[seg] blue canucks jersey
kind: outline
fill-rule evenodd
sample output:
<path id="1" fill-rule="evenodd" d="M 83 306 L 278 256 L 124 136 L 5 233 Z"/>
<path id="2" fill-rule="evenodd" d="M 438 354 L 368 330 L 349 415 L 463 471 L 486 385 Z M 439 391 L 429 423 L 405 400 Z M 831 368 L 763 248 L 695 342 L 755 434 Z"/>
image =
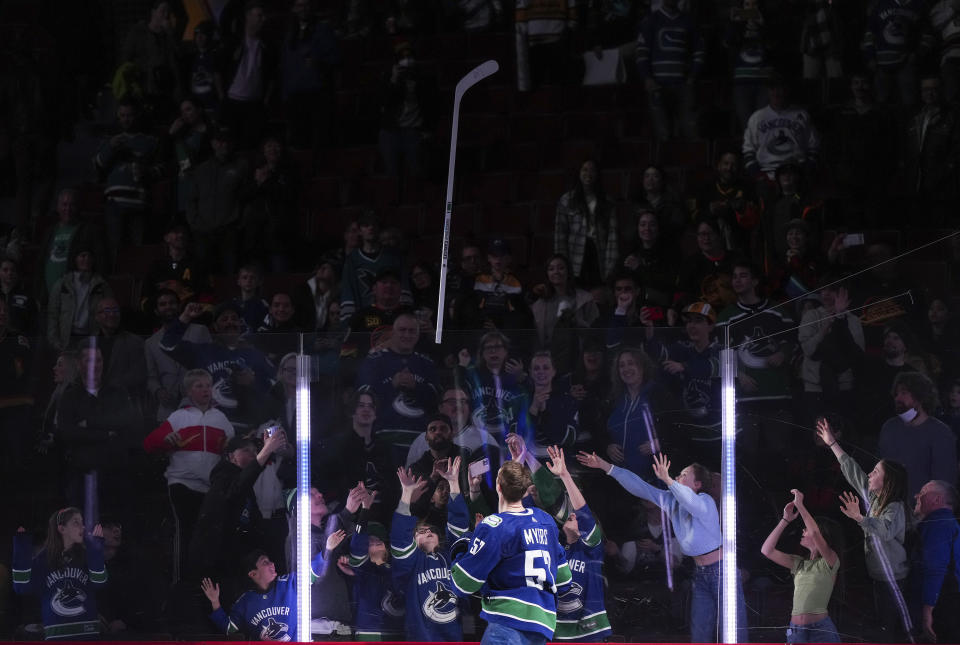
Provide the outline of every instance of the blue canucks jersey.
<path id="1" fill-rule="evenodd" d="M 557 621 L 557 592 L 570 583 L 571 575 L 564 550 L 559 541 L 556 523 L 550 515 L 538 508 L 528 508 L 520 512 L 505 512 L 487 516 L 477 527 L 473 535 L 469 551 L 457 560 L 452 571 L 454 589 L 460 595 L 469 595 L 479 591 L 482 598 L 481 617 L 491 623 L 497 623 L 520 630 L 537 632 L 549 639 L 553 637 Z"/>
<path id="2" fill-rule="evenodd" d="M 54 570 L 48 570 L 45 550 L 33 557 L 31 541 L 25 533 L 18 533 L 14 539 L 14 553 L 12 570 L 13 588 L 19 594 L 40 595 L 42 620 L 46 639 L 80 640 L 95 637 L 100 632 L 95 591 L 106 583 L 107 575 L 104 563 L 102 538 L 85 537 L 85 561 L 69 562 Z"/>
<path id="3" fill-rule="evenodd" d="M 378 565 L 371 562 L 368 555 L 369 535 L 363 532 L 357 532 L 351 537 L 349 563 L 355 573 L 353 589 L 355 608 L 354 630 L 357 640 L 378 640 L 385 637 L 389 640 L 399 640 L 395 637 L 404 634 L 404 620 L 405 608 L 403 596 L 395 590 L 392 575 L 392 567 L 390 563 Z"/>
<path id="4" fill-rule="evenodd" d="M 602 567 L 604 558 L 603 545 L 603 534 L 588 507 L 584 506 L 576 511 L 580 538 L 566 549 L 567 562 L 572 576 L 571 583 L 557 598 L 557 625 L 554 637 L 556 641 L 599 641 L 611 635 L 611 628 L 605 609 Z"/>
<path id="5" fill-rule="evenodd" d="M 390 534 L 393 576 L 395 587 L 405 595 L 406 605 L 406 640 L 429 641 L 462 641 L 462 631 L 459 619 L 459 601 L 452 590 L 449 551 L 442 548 L 429 555 L 417 547 L 414 534 L 417 520 L 414 516 L 394 513 Z M 468 511 L 462 495 L 451 496 L 448 506 L 448 519 L 446 531 L 448 544 L 465 534 L 468 528 Z"/>

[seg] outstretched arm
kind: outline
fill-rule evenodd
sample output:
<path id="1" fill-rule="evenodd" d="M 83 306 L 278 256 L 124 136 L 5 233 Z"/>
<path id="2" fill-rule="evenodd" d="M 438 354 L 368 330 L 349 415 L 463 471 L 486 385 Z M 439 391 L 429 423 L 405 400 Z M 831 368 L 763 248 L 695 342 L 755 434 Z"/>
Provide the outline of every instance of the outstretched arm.
<path id="1" fill-rule="evenodd" d="M 816 521 L 803 504 L 803 493 L 796 489 L 792 489 L 791 492 L 794 496 L 794 504 L 804 522 L 805 526 L 815 543 L 818 551 L 828 564 L 832 567 L 837 563 L 838 556 L 823 536 Z"/>
<path id="2" fill-rule="evenodd" d="M 789 502 L 784 508 L 783 515 L 764 542 L 761 548 L 761 553 L 770 560 L 788 569 L 792 569 L 794 562 L 794 558 L 776 548 L 782 534 L 785 529 L 797 516 L 798 512 L 794 502 Z"/>
<path id="3" fill-rule="evenodd" d="M 547 447 L 549 460 L 546 465 L 549 471 L 561 480 L 564 486 L 571 503 L 573 510 L 576 511 L 586 506 L 586 501 L 582 493 L 574 481 L 565 464 L 563 450 L 557 446 Z"/>

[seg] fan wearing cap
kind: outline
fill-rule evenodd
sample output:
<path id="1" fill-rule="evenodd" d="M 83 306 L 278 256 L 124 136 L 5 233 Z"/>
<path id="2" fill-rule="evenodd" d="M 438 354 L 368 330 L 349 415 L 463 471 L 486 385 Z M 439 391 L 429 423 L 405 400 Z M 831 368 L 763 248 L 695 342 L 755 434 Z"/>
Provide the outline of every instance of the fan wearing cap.
<path id="1" fill-rule="evenodd" d="M 371 211 L 366 211 L 358 220 L 361 243 L 359 247 L 352 250 L 345 260 L 341 280 L 340 321 L 348 325 L 355 313 L 374 303 L 374 285 L 379 275 L 388 269 L 394 271 L 399 276 L 401 303 L 412 304 L 412 298 L 408 288 L 404 266 L 403 257 L 393 249 L 384 247 L 380 240 L 380 219 Z"/>
<path id="2" fill-rule="evenodd" d="M 812 197 L 804 184 L 800 164 L 791 158 L 778 166 L 775 173 L 779 192 L 779 196 L 764 203 L 765 212 L 760 222 L 760 226 L 764 247 L 764 267 L 769 272 L 777 263 L 787 259 L 790 248 L 788 241 L 787 230 L 796 219 L 802 221 L 806 228 L 805 232 L 811 248 L 819 248 L 821 232 L 823 228 L 823 200 Z"/>
<path id="3" fill-rule="evenodd" d="M 371 346 L 377 344 L 374 339 L 389 330 L 401 312 L 409 310 L 408 306 L 400 304 L 403 291 L 400 271 L 393 267 L 385 267 L 378 271 L 372 286 L 373 302 L 359 310 L 350 320 L 351 334 L 346 342 L 356 345 L 356 356 L 362 358 L 366 356 Z"/>
<path id="4" fill-rule="evenodd" d="M 534 327 L 533 316 L 528 306 L 524 287 L 516 276 L 511 272 L 512 257 L 510 244 L 503 238 L 495 238 L 489 243 L 487 253 L 490 272 L 478 274 L 474 284 L 474 297 L 481 325 L 488 329 L 529 329 Z"/>
<path id="5" fill-rule="evenodd" d="M 211 342 L 194 342 L 183 339 L 189 324 L 204 314 L 204 307 L 198 303 L 189 303 L 176 321 L 170 323 L 161 341 L 160 347 L 176 361 L 188 369 L 202 368 L 208 371 L 213 377 L 214 400 L 238 431 L 243 432 L 253 424 L 253 410 L 248 409 L 256 394 L 268 392 L 275 371 L 261 351 L 247 344 L 241 337 L 244 327 L 239 306 L 231 301 L 219 304 L 214 311 L 212 330 L 215 339 Z"/>
<path id="6" fill-rule="evenodd" d="M 656 335 L 653 321 L 645 320 L 646 334 L 645 351 L 661 368 L 669 388 L 682 401 L 682 409 L 676 411 L 673 421 L 685 431 L 677 434 L 689 440 L 690 444 L 684 447 L 683 453 L 712 468 L 719 469 L 719 433 L 721 402 L 719 363 L 720 344 L 712 337 L 717 316 L 712 306 L 704 301 L 695 301 L 682 309 L 682 317 L 686 339 L 666 343 Z"/>
<path id="7" fill-rule="evenodd" d="M 401 640 L 404 632 L 404 621 L 405 609 L 402 595 L 394 586 L 387 528 L 378 521 L 367 521 L 368 506 L 365 502 L 356 530 L 350 540 L 350 553 L 346 563 L 349 568 L 349 575 L 354 576 L 353 593 L 355 607 L 354 629 L 357 640 L 365 641 L 388 640 Z M 342 557 L 340 570 L 345 570 Z"/>
<path id="8" fill-rule="evenodd" d="M 411 514 L 410 507 L 424 491 L 426 483 L 402 467 L 396 472 L 403 492 L 392 520 L 390 538 L 393 579 L 397 590 L 404 594 L 406 601 L 406 639 L 413 641 L 460 641 L 463 637 L 459 619 L 460 615 L 459 602 L 452 589 L 449 545 L 465 534 L 469 526 L 467 506 L 460 492 L 459 477 L 460 457 L 446 464 L 446 469 L 439 473 L 449 484 L 450 494 L 446 527 L 446 545 L 441 544 L 440 528 L 426 519 L 419 520 Z"/>

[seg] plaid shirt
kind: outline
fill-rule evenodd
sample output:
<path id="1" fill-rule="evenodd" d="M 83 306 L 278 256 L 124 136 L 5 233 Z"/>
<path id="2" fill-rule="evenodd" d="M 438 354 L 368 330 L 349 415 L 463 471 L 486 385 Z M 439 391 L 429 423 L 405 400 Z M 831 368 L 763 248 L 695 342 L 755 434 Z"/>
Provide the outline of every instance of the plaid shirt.
<path id="1" fill-rule="evenodd" d="M 617 265 L 618 255 L 618 223 L 614 204 L 608 200 L 597 201 L 594 216 L 590 215 L 587 206 L 581 201 L 576 200 L 574 190 L 564 194 L 559 201 L 556 212 L 554 238 L 554 252 L 566 255 L 569 259 L 574 276 L 580 277 L 582 273 L 585 247 L 591 218 L 595 220 L 593 238 L 601 263 L 601 274 L 605 280 L 611 276 Z"/>

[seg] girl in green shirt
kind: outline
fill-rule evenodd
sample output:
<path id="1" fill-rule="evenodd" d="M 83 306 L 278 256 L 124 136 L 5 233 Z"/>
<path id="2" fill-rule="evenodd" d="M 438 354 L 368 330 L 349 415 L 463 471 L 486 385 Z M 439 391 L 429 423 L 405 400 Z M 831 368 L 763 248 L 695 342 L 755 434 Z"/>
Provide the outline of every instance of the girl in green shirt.
<path id="1" fill-rule="evenodd" d="M 762 545 L 761 552 L 770 560 L 790 570 L 794 578 L 794 593 L 791 620 L 786 634 L 788 643 L 839 643 L 840 639 L 835 626 L 826 611 L 840 565 L 839 556 L 832 544 L 831 531 L 822 531 L 817 522 L 803 504 L 803 493 L 793 488 L 794 499 L 785 506 L 783 516 Z M 805 558 L 780 551 L 776 547 L 784 530 L 798 515 L 802 517 L 805 527 L 799 544 L 809 551 L 809 557 Z"/>

